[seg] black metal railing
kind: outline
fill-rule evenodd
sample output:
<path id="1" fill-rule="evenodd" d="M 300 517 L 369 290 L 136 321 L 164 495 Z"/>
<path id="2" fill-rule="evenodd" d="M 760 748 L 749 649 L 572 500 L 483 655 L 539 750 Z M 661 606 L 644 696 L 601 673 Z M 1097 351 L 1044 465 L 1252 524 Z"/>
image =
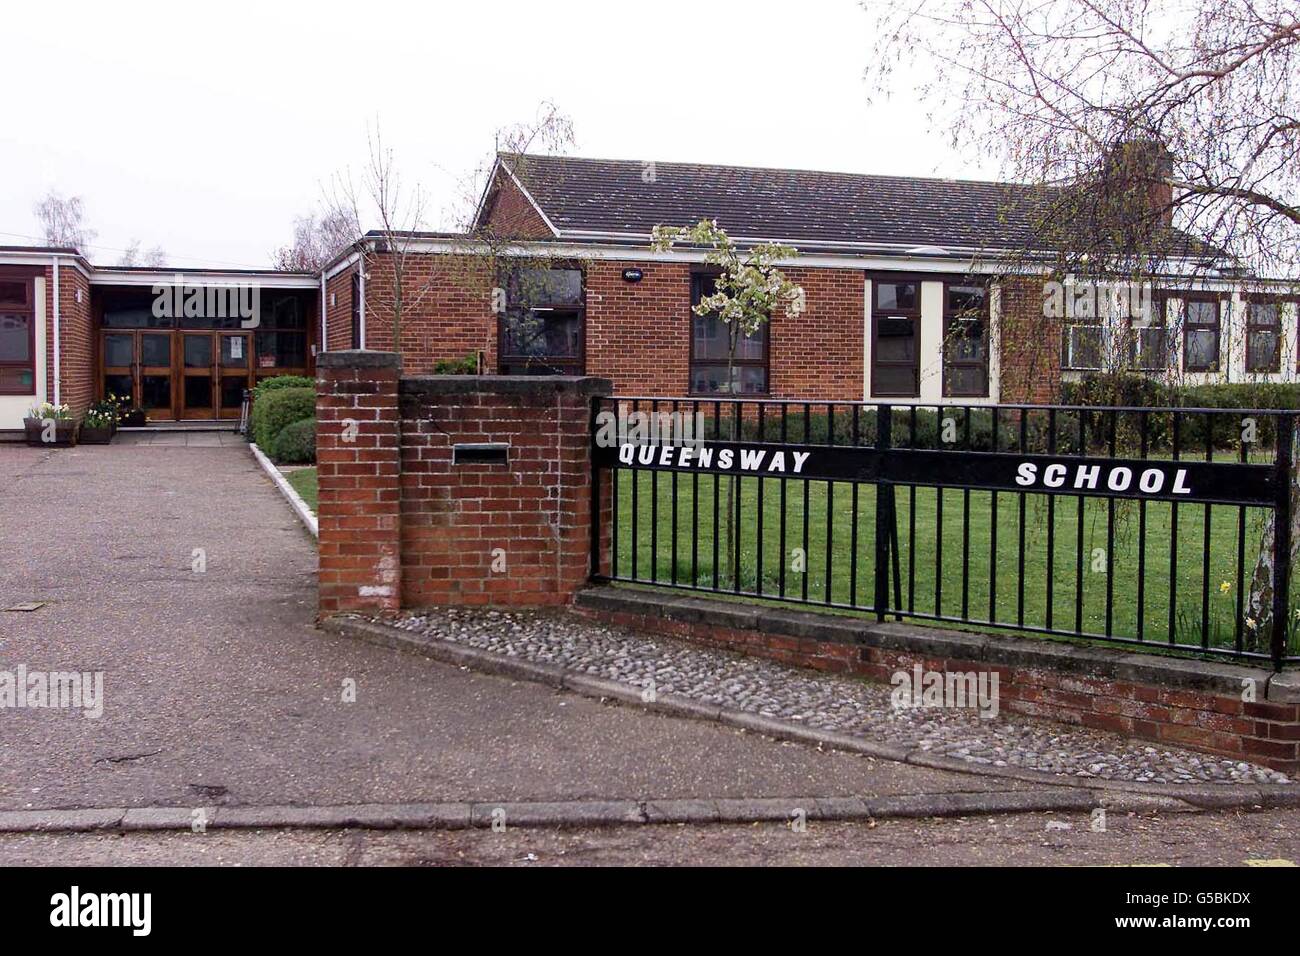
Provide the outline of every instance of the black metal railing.
<path id="1" fill-rule="evenodd" d="M 593 507 L 593 556 L 598 578 L 876 613 L 878 617 L 975 625 L 1283 664 L 1300 660 L 1300 611 L 1292 600 L 1291 519 L 1296 411 L 1012 405 L 907 405 L 727 399 L 612 398 L 598 400 L 592 414 L 596 488 L 607 489 L 608 516 Z"/>

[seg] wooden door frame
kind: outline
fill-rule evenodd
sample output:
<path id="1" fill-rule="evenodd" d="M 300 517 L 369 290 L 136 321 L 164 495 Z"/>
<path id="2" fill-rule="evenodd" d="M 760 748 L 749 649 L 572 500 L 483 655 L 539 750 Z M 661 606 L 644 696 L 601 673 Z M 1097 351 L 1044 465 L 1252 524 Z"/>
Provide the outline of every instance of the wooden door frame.
<path id="1" fill-rule="evenodd" d="M 243 367 L 231 366 L 232 372 L 245 380 L 247 389 L 252 389 L 255 377 L 254 337 L 252 330 L 215 330 L 216 342 L 215 354 L 217 375 L 214 390 L 214 408 L 217 419 L 225 419 L 240 418 L 241 412 L 242 400 L 227 411 L 222 411 L 221 392 L 225 375 L 225 367 L 222 363 L 223 349 L 222 339 L 228 337 L 241 337 L 244 341 L 244 354 L 246 363 Z"/>

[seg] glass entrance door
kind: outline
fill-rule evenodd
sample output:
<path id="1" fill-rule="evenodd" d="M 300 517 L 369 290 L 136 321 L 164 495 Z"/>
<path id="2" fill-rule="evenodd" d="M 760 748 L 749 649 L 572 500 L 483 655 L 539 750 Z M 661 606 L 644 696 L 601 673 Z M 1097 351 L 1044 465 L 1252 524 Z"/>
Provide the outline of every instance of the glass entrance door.
<path id="1" fill-rule="evenodd" d="M 246 332 L 207 331 L 201 332 L 180 332 L 182 360 L 181 419 L 239 418 L 244 392 L 250 385 L 252 335 Z"/>
<path id="2" fill-rule="evenodd" d="M 181 419 L 209 419 L 215 417 L 216 379 L 216 360 L 214 333 L 210 332 L 191 333 L 185 332 L 180 334 L 182 341 L 182 362 Z"/>
<path id="3" fill-rule="evenodd" d="M 219 348 L 217 407 L 217 417 L 222 418 L 236 418 L 240 417 L 244 391 L 251 387 L 250 377 L 252 366 L 251 350 L 253 342 L 251 334 L 240 332 L 218 332 Z"/>
<path id="4" fill-rule="evenodd" d="M 124 331 L 103 333 L 103 366 L 104 394 L 117 396 L 126 406 L 142 408 L 151 419 L 170 419 L 174 417 L 172 379 L 173 375 L 172 332 Z"/>

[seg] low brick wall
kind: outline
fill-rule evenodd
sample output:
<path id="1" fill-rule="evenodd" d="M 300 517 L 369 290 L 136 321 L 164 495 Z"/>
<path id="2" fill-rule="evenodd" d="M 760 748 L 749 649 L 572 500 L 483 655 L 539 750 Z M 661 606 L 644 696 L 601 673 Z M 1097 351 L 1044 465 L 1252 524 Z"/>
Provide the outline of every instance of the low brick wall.
<path id="1" fill-rule="evenodd" d="M 318 358 L 317 398 L 319 502 L 320 614 L 348 611 L 393 611 L 402 607 L 442 604 L 538 606 L 567 604 L 589 578 L 592 530 L 591 410 L 594 397 L 611 392 L 608 380 L 585 377 L 431 376 L 399 377 L 396 355 L 369 351 L 323 352 Z M 483 460 L 494 450 L 504 450 L 504 461 Z"/>
<path id="2" fill-rule="evenodd" d="M 1300 671 L 1281 672 L 1220 663 L 1185 660 L 1046 641 L 935 629 L 778 608 L 760 607 L 618 587 L 599 587 L 579 592 L 574 606 L 579 612 L 613 624 L 703 643 L 788 664 L 889 682 L 892 674 L 919 666 L 931 672 L 997 672 L 1001 707 L 1005 711 L 1117 732 L 1133 737 L 1259 763 L 1289 773 L 1300 772 Z"/>

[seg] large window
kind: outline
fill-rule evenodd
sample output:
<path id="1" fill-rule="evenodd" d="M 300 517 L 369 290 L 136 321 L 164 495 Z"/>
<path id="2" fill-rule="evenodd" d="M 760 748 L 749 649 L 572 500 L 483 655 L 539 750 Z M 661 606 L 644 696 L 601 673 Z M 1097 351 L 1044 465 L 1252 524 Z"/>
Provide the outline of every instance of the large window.
<path id="1" fill-rule="evenodd" d="M 8 277 L 0 273 L 0 394 L 15 395 L 34 395 L 36 391 L 35 382 L 35 330 L 34 279 L 24 276 Z"/>
<path id="2" fill-rule="evenodd" d="M 261 374 L 305 374 L 308 367 L 308 317 L 314 300 L 310 292 L 279 292 L 263 289 L 259 298 L 260 307 L 256 335 L 257 370 Z"/>
<path id="3" fill-rule="evenodd" d="M 871 392 L 873 396 L 892 397 L 919 397 L 919 359 L 920 283 L 916 281 L 877 280 L 873 283 Z"/>
<path id="4" fill-rule="evenodd" d="M 1246 371 L 1253 373 L 1275 373 L 1281 370 L 1281 302 L 1274 300 L 1258 300 L 1246 302 Z"/>
<path id="5" fill-rule="evenodd" d="M 506 307 L 499 320 L 498 362 L 500 374 L 547 375 L 581 375 L 584 368 L 584 292 L 582 270 L 567 268 L 515 269 L 506 280 Z"/>
<path id="6" fill-rule="evenodd" d="M 1188 372 L 1210 372 L 1218 370 L 1220 345 L 1220 301 L 1216 298 L 1190 298 L 1183 299 L 1182 322 L 1184 341 L 1184 370 Z"/>
<path id="7" fill-rule="evenodd" d="M 769 371 L 768 327 L 764 322 L 751 336 L 737 336 L 734 359 L 730 361 L 733 328 L 712 315 L 700 316 L 691 311 L 690 393 L 695 394 L 729 394 L 754 395 L 768 393 Z M 706 274 L 692 275 L 691 303 L 692 309 L 715 291 L 716 277 Z M 727 378 L 729 363 L 731 368 L 730 383 Z"/>
<path id="8" fill-rule="evenodd" d="M 943 392 L 946 397 L 987 397 L 989 393 L 988 370 L 988 298 L 986 285 L 969 282 L 945 284 L 944 317 L 945 336 L 944 349 Z"/>

